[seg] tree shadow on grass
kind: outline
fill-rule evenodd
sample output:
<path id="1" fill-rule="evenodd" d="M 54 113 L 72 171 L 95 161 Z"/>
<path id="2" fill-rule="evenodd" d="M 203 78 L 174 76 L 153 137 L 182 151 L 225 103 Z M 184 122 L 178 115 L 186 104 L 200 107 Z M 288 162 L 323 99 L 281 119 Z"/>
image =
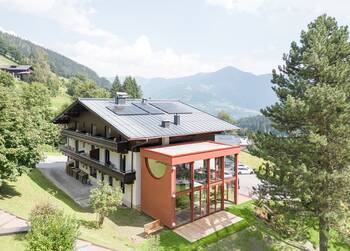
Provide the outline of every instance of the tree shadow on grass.
<path id="1" fill-rule="evenodd" d="M 256 217 L 254 213 L 253 212 L 253 202 L 247 202 L 249 203 L 244 203 L 240 205 L 227 208 L 226 210 L 240 217 L 245 219 L 249 224 L 255 228 L 257 229 L 255 230 L 265 238 L 263 239 L 272 239 L 272 238 L 276 240 L 282 244 L 284 244 L 294 250 L 307 250 L 302 246 L 297 244 L 289 241 L 282 237 L 276 232 L 272 229 L 270 227 L 266 222 Z"/>
<path id="2" fill-rule="evenodd" d="M 5 182 L 0 186 L 0 200 L 7 199 L 9 199 L 16 196 L 20 196 L 21 194 L 16 190 L 14 185 L 11 185 Z"/>
<path id="3" fill-rule="evenodd" d="M 119 226 L 128 226 L 141 227 L 143 228 L 145 224 L 151 221 L 152 221 L 152 219 L 144 214 L 134 209 L 124 207 L 120 207 L 115 213 L 109 215 L 108 218 L 113 222 Z"/>
<path id="4" fill-rule="evenodd" d="M 73 210 L 77 212 L 92 212 L 90 208 L 84 208 L 79 205 L 73 200 L 65 193 L 48 180 L 39 170 L 35 169 L 32 169 L 28 174 L 32 181 L 34 182 L 44 190 L 51 194 L 52 196 L 61 201 L 71 208 Z"/>

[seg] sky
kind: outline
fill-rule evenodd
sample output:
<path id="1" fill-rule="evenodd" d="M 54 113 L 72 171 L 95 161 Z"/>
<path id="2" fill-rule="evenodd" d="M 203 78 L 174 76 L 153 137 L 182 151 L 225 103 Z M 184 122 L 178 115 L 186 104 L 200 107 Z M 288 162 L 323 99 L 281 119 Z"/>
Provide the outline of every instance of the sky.
<path id="1" fill-rule="evenodd" d="M 231 66 L 256 74 L 268 73 L 282 63 L 283 53 L 288 53 L 291 41 L 298 41 L 301 30 L 306 29 L 308 24 L 318 16 L 325 13 L 335 17 L 340 25 L 350 25 L 350 0 L 344 0 L 175 0 L 150 0 L 144 1 L 126 0 L 0 0 L 0 30 L 11 33 L 53 50 L 93 69 L 101 76 L 112 77 L 116 75 L 129 75 L 147 77 L 178 77 L 203 72 L 211 72 L 226 66 Z"/>

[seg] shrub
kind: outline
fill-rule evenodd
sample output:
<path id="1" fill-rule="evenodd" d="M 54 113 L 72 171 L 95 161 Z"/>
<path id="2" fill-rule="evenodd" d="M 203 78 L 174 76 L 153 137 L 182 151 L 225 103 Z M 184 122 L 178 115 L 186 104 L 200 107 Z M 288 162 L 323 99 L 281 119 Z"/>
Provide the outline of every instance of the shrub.
<path id="1" fill-rule="evenodd" d="M 31 228 L 29 232 L 26 237 L 28 242 L 27 245 L 27 251 L 65 251 L 74 250 L 74 246 L 76 239 L 78 236 L 78 231 L 79 227 L 77 221 L 72 217 L 64 214 L 63 210 L 60 210 L 48 203 L 44 203 L 36 206 L 32 211 L 30 216 Z"/>

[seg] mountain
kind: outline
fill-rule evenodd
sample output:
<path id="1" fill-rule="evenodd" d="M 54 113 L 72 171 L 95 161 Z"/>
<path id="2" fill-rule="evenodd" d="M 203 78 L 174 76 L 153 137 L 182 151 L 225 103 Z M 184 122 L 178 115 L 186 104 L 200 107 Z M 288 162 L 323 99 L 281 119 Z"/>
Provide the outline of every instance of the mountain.
<path id="1" fill-rule="evenodd" d="M 271 74 L 257 75 L 242 71 L 236 68 L 229 66 L 214 72 L 206 73 L 200 73 L 193 75 L 184 77 L 167 79 L 163 78 L 153 78 L 149 79 L 141 78 L 136 78 L 139 85 L 141 85 L 144 97 L 148 98 L 179 99 L 195 106 L 210 113 L 216 114 L 223 109 L 233 115 L 235 118 L 239 118 L 258 115 L 260 109 L 275 102 L 276 98 L 274 93 L 271 88 Z"/>
<path id="2" fill-rule="evenodd" d="M 66 77 L 68 78 L 77 74 L 81 74 L 86 76 L 90 79 L 94 80 L 98 85 L 105 87 L 110 87 L 111 83 L 106 79 L 102 77 L 98 76 L 98 74 L 91 69 L 72 60 L 60 54 L 48 49 L 16 36 L 11 35 L 7 33 L 0 32 L 0 54 L 4 55 L 8 58 L 13 59 L 13 61 L 24 64 L 25 63 L 31 63 L 33 59 L 39 55 L 45 55 L 39 60 L 47 60 L 49 65 L 52 72 L 59 76 Z"/>

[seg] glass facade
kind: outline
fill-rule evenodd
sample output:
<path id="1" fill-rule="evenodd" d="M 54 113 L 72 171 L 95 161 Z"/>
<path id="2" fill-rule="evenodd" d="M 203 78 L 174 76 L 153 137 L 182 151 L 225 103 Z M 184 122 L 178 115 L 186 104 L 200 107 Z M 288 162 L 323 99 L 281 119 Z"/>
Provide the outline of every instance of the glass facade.
<path id="1" fill-rule="evenodd" d="M 181 225 L 205 216 L 207 215 L 224 209 L 224 201 L 226 200 L 234 202 L 234 187 L 233 166 L 229 165 L 226 168 L 224 157 L 202 160 L 176 165 L 176 226 Z"/>

